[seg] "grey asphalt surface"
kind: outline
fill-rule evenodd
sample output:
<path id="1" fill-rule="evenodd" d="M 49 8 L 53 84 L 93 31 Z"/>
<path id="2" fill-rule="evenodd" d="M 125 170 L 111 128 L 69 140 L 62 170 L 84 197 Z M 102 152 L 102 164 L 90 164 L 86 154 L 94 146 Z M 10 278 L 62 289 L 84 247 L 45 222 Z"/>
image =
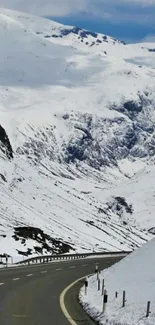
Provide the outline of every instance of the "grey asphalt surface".
<path id="1" fill-rule="evenodd" d="M 61 292 L 71 283 L 77 279 L 87 275 L 93 273 L 95 269 L 95 265 L 98 264 L 100 270 L 108 267 L 121 259 L 117 257 L 109 257 L 107 258 L 85 259 L 51 263 L 17 268 L 0 269 L 0 325 L 69 325 L 69 321 L 65 317 L 60 308 L 59 300 Z M 82 282 L 80 282 L 68 291 L 65 297 L 65 304 L 68 311 L 72 318 L 76 321 L 77 325 L 91 325 L 95 323 L 86 315 L 78 303 L 77 294 Z"/>

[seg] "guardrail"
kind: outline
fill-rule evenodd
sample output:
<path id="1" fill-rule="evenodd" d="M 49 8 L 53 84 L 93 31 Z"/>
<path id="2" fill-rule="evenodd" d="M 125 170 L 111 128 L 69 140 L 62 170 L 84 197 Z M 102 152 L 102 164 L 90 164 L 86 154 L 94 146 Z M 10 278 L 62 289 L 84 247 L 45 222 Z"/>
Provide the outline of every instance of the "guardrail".
<path id="1" fill-rule="evenodd" d="M 50 262 L 57 260 L 70 260 L 79 259 L 96 256 L 100 256 L 104 255 L 105 256 L 109 255 L 118 256 L 125 256 L 131 253 L 133 251 L 122 251 L 118 252 L 114 251 L 116 252 L 102 252 L 90 253 L 74 254 L 70 254 L 52 255 L 48 255 L 40 256 L 29 258 L 23 261 L 21 261 L 15 264 L 21 265 L 26 264 L 28 265 L 33 264 L 47 263 Z"/>

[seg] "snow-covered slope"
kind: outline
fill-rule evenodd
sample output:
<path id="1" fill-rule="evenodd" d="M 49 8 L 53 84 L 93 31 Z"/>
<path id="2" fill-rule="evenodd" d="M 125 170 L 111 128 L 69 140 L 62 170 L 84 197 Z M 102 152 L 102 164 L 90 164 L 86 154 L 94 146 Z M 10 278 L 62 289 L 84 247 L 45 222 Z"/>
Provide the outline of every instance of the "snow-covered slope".
<path id="1" fill-rule="evenodd" d="M 154 312 L 155 302 L 155 289 L 154 291 L 155 281 L 154 269 L 155 261 L 155 239 L 144 245 L 133 253 L 110 268 L 100 273 L 100 278 L 105 280 L 105 287 L 108 293 L 108 301 L 105 314 L 102 313 L 103 305 L 103 299 L 101 295 L 101 292 L 97 291 L 97 286 L 96 275 L 90 278 L 89 277 L 88 294 L 86 297 L 84 291 L 84 287 L 81 291 L 80 296 L 83 305 L 90 314 L 92 316 L 101 324 L 135 325 L 145 325 L 143 324 L 151 325 L 155 324 L 155 316 Z M 126 300 L 125 307 L 122 308 L 123 289 L 126 291 Z M 151 303 L 150 313 L 148 318 L 146 318 L 147 304 L 149 300 Z M 116 299 L 115 297 L 115 292 L 119 293 Z"/>
<path id="2" fill-rule="evenodd" d="M 23 251 L 27 252 L 29 238 L 31 253 L 37 252 L 34 248 L 36 239 L 42 235 L 42 252 L 49 251 L 49 243 L 58 238 L 60 248 L 65 242 L 64 251 L 75 250 L 118 250 L 136 248 L 153 236 L 149 230 L 154 227 L 153 179 L 154 175 L 154 149 L 155 129 L 154 125 L 155 83 L 155 71 L 153 67 L 153 44 L 146 45 L 126 45 L 109 37 L 99 46 L 89 46 L 80 41 L 82 31 L 75 32 L 72 27 L 63 26 L 48 20 L 0 8 L 0 41 L 2 45 L 0 53 L 0 158 L 0 197 L 1 233 L 4 237 L 0 247 L 1 253 L 17 254 L 17 242 L 23 243 Z M 18 227 L 33 227 L 23 239 L 23 231 L 16 240 L 15 246 L 7 244 Z M 45 37 L 48 32 L 57 34 L 61 33 L 61 37 Z M 91 41 L 97 37 L 83 31 Z M 139 65 L 137 57 L 143 64 Z M 62 29 L 70 32 L 62 33 Z"/>
<path id="3" fill-rule="evenodd" d="M 53 21 L 19 12 L 1 8 L 1 14 L 13 19 L 17 22 L 22 25 L 27 29 L 30 30 L 40 38 L 48 40 L 53 43 L 58 44 L 64 45 L 76 48 L 91 53 L 97 53 L 109 55 L 116 57 L 131 58 L 137 58 L 141 59 L 142 57 L 146 58 L 146 56 L 152 58 L 154 47 L 154 43 L 136 44 L 128 45 L 123 41 L 118 40 L 110 36 L 93 32 L 79 28 L 79 27 L 63 25 Z"/>
<path id="4" fill-rule="evenodd" d="M 13 18 L 18 22 L 26 27 L 42 38 L 44 38 L 55 43 L 60 43 L 64 45 L 68 45 L 79 48 L 88 50 L 89 48 L 96 53 L 97 48 L 98 46 L 98 51 L 105 50 L 103 49 L 109 48 L 107 49 L 113 48 L 113 45 L 119 46 L 125 44 L 125 43 L 115 39 L 115 38 L 81 29 L 81 28 L 72 26 L 62 25 L 56 22 L 45 19 L 38 17 L 31 16 L 27 14 L 16 12 L 18 11 L 10 11 L 7 9 L 1 9 L 1 13 L 9 17 L 11 16 Z"/>

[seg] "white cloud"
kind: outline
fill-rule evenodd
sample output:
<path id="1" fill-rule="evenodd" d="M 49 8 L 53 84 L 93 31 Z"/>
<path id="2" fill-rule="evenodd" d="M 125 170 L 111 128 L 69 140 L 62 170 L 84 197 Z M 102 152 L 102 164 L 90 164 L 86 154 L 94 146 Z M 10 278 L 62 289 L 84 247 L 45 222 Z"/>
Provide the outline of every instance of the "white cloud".
<path id="1" fill-rule="evenodd" d="M 114 21 L 115 22 L 133 21 L 139 23 L 154 23 L 155 5 L 155 0 L 0 0 L 0 7 L 3 7 L 15 10 L 26 12 L 37 15 L 46 16 L 59 17 L 71 15 L 80 15 L 85 14 L 85 18 L 88 19 L 97 17 L 102 20 Z"/>
<path id="2" fill-rule="evenodd" d="M 147 6 L 147 7 L 151 6 L 155 6 L 155 0 L 118 0 L 117 3 L 120 4 L 133 4 L 133 5 L 137 4 L 143 6 Z M 116 1 L 114 1 L 113 0 L 113 4 L 115 2 L 116 5 Z"/>
<path id="3" fill-rule="evenodd" d="M 154 43 L 155 43 L 155 35 L 147 35 L 144 39 L 139 42 Z"/>
<path id="4" fill-rule="evenodd" d="M 72 14 L 77 12 L 85 11 L 87 6 L 87 0 L 35 0 L 0 0 L 0 7 L 6 8 L 19 11 L 27 12 L 36 15 L 47 16 L 64 16 Z"/>

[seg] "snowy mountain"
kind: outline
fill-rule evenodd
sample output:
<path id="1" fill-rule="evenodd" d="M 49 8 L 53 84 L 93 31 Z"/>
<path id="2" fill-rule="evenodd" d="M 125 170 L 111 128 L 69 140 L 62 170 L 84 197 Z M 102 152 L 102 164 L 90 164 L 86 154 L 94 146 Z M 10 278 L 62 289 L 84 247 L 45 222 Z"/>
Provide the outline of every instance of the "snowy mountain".
<path id="1" fill-rule="evenodd" d="M 80 297 L 82 304 L 88 313 L 100 324 L 105 324 L 136 325 L 138 324 L 143 325 L 151 325 L 155 323 L 155 315 L 153 311 L 155 306 L 155 293 L 154 289 L 155 281 L 154 273 L 155 257 L 154 253 L 155 247 L 155 238 L 148 243 L 144 245 L 133 253 L 111 267 L 105 270 L 100 272 L 100 279 L 105 279 L 105 287 L 108 293 L 108 301 L 106 310 L 104 316 L 102 312 L 103 308 L 103 299 L 100 291 L 97 291 L 97 287 L 96 276 L 89 278 L 88 289 L 87 297 L 84 292 L 84 288 L 81 289 Z M 123 294 L 124 289 L 126 293 L 126 300 L 124 308 L 122 308 Z M 149 317 L 146 317 L 147 305 L 148 301 L 150 301 L 150 312 Z M 117 298 L 115 298 L 115 292 L 117 292 Z"/>
<path id="2" fill-rule="evenodd" d="M 0 40 L 2 45 L 0 55 L 0 174 L 0 213 L 1 219 L 0 228 L 2 239 L 0 243 L 0 252 L 12 255 L 53 252 L 133 249 L 151 239 L 154 233 L 154 192 L 155 116 L 154 112 L 155 98 L 154 91 L 155 87 L 154 52 L 155 44 L 143 44 L 127 45 L 108 36 L 95 34 L 73 27 L 63 26 L 52 21 L 0 8 Z M 23 231 L 27 226 L 28 230 Z"/>

